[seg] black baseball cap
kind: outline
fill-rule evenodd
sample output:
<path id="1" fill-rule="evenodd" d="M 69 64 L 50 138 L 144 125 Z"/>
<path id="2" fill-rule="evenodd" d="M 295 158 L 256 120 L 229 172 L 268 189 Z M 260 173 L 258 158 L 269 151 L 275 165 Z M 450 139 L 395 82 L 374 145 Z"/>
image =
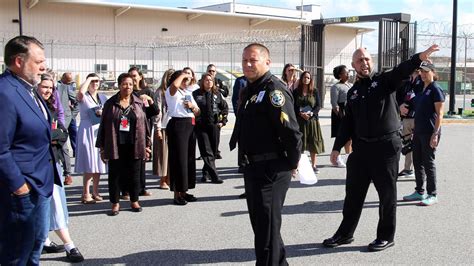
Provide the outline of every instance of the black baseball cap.
<path id="1" fill-rule="evenodd" d="M 434 63 L 433 65 L 432 63 L 427 61 L 423 61 L 420 65 L 420 69 L 426 71 L 434 71 L 435 69 Z"/>

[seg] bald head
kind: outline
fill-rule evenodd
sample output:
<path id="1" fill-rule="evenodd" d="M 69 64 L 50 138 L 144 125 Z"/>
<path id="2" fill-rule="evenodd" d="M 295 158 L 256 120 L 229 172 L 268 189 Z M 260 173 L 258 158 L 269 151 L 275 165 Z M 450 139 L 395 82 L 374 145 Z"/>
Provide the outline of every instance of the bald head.
<path id="1" fill-rule="evenodd" d="M 70 72 L 67 72 L 63 73 L 63 74 L 61 78 L 61 82 L 65 84 L 70 84 L 73 80 L 72 74 Z"/>
<path id="2" fill-rule="evenodd" d="M 369 52 L 364 48 L 359 48 L 353 53 L 352 62 L 352 66 L 355 70 L 358 76 L 363 78 L 365 77 L 369 77 L 373 69 L 373 63 L 372 58 Z"/>

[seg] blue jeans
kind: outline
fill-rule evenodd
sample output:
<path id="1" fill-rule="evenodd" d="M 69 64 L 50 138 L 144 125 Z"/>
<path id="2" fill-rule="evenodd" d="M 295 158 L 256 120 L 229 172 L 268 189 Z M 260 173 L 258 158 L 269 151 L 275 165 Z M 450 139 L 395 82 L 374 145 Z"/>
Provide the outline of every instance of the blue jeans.
<path id="1" fill-rule="evenodd" d="M 51 197 L 47 197 L 40 195 L 33 190 L 29 194 L 20 196 L 12 195 L 8 189 L 0 185 L 0 265 L 39 265 L 40 257 L 44 242 L 48 234 L 50 221 L 50 201 Z"/>
<path id="2" fill-rule="evenodd" d="M 76 120 L 77 119 L 73 118 L 70 123 L 70 124 L 68 128 L 69 137 L 73 153 L 73 157 L 75 157 L 77 144 L 76 145 L 77 131 L 77 125 Z"/>

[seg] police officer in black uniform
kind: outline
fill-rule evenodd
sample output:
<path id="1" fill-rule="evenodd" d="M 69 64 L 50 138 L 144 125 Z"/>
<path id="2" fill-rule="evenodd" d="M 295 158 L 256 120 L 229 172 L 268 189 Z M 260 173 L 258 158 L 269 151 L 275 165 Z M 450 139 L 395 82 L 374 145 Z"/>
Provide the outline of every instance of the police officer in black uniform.
<path id="1" fill-rule="evenodd" d="M 390 70 L 377 74 L 373 72 L 373 62 L 369 53 L 363 48 L 358 49 L 353 53 L 352 64 L 359 78 L 348 92 L 347 96 L 346 115 L 343 119 L 330 156 L 331 161 L 334 165 L 341 149 L 350 138 L 353 142 L 353 151 L 349 156 L 347 163 L 346 192 L 343 210 L 343 219 L 334 236 L 323 241 L 323 245 L 327 247 L 334 247 L 354 241 L 353 235 L 359 220 L 369 185 L 372 180 L 378 193 L 380 201 L 379 212 L 379 220 L 376 239 L 368 245 L 369 251 L 380 251 L 394 245 L 394 239 L 396 219 L 396 203 L 397 197 L 396 183 L 401 146 L 399 113 L 396 98 L 396 89 L 400 87 L 402 80 L 409 76 L 419 66 L 422 61 L 427 60 L 432 52 L 439 50 L 437 45 L 433 45 L 422 53 L 416 54 L 411 58 Z"/>
<path id="2" fill-rule="evenodd" d="M 281 220 L 281 212 L 292 175 L 296 170 L 300 156 L 301 144 L 301 136 L 294 111 L 293 99 L 283 82 L 269 72 L 270 61 L 268 48 L 261 44 L 253 43 L 244 48 L 242 58 L 242 66 L 244 74 L 248 81 L 246 92 L 243 96 L 230 145 L 232 150 L 235 146 L 236 138 L 248 161 L 244 172 L 245 188 L 250 219 L 255 236 L 256 265 L 287 265 L 284 245 L 280 234 Z"/>

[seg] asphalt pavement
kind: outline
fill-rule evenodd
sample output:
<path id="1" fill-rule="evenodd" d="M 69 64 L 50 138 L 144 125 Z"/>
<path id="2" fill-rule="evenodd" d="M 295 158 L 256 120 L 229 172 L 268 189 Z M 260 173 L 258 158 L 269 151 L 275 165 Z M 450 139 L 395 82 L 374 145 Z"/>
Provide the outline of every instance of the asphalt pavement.
<path id="1" fill-rule="evenodd" d="M 443 134 L 436 157 L 439 203 L 429 207 L 418 206 L 413 202 L 403 202 L 401 197 L 414 191 L 414 178 L 402 178 L 398 183 L 397 230 L 394 247 L 381 252 L 367 252 L 367 244 L 375 239 L 378 216 L 378 199 L 376 189 L 371 184 L 353 243 L 332 249 L 324 248 L 321 243 L 323 239 L 330 237 L 336 230 L 342 218 L 342 209 L 345 192 L 345 169 L 330 166 L 329 155 L 334 139 L 330 138 L 329 109 L 323 109 L 319 115 L 325 142 L 326 152 L 318 156 L 318 165 L 321 170 L 318 183 L 309 186 L 300 184 L 298 180 L 292 180 L 283 211 L 282 235 L 286 246 L 288 261 L 291 265 L 370 264 L 472 265 L 474 261 L 473 248 L 474 230 L 473 207 L 474 124 L 454 122 L 443 125 Z M 121 201 L 121 213 L 113 218 L 106 215 L 111 207 L 108 198 L 106 174 L 101 177 L 101 193 L 105 201 L 92 205 L 80 204 L 82 177 L 75 174 L 73 184 L 66 187 L 70 217 L 70 231 L 74 242 L 85 257 L 84 265 L 179 265 L 192 264 L 227 265 L 251 265 L 256 263 L 253 248 L 253 234 L 250 224 L 245 200 L 237 198 L 244 191 L 242 175 L 237 173 L 236 161 L 237 151 L 230 152 L 228 146 L 233 123 L 231 118 L 229 125 L 223 129 L 220 148 L 224 158 L 216 162 L 223 184 L 197 183 L 196 189 L 190 191 L 199 201 L 183 206 L 172 205 L 173 192 L 158 189 L 158 178 L 151 175 L 151 163 L 147 163 L 148 174 L 147 183 L 152 196 L 139 198 L 144 211 L 140 213 L 131 213 L 129 202 Z M 45 265 L 59 265 L 67 263 L 64 254 L 43 254 L 41 263 Z M 203 161 L 197 162 L 198 181 Z M 54 234 L 49 234 L 56 243 L 61 243 Z"/>

